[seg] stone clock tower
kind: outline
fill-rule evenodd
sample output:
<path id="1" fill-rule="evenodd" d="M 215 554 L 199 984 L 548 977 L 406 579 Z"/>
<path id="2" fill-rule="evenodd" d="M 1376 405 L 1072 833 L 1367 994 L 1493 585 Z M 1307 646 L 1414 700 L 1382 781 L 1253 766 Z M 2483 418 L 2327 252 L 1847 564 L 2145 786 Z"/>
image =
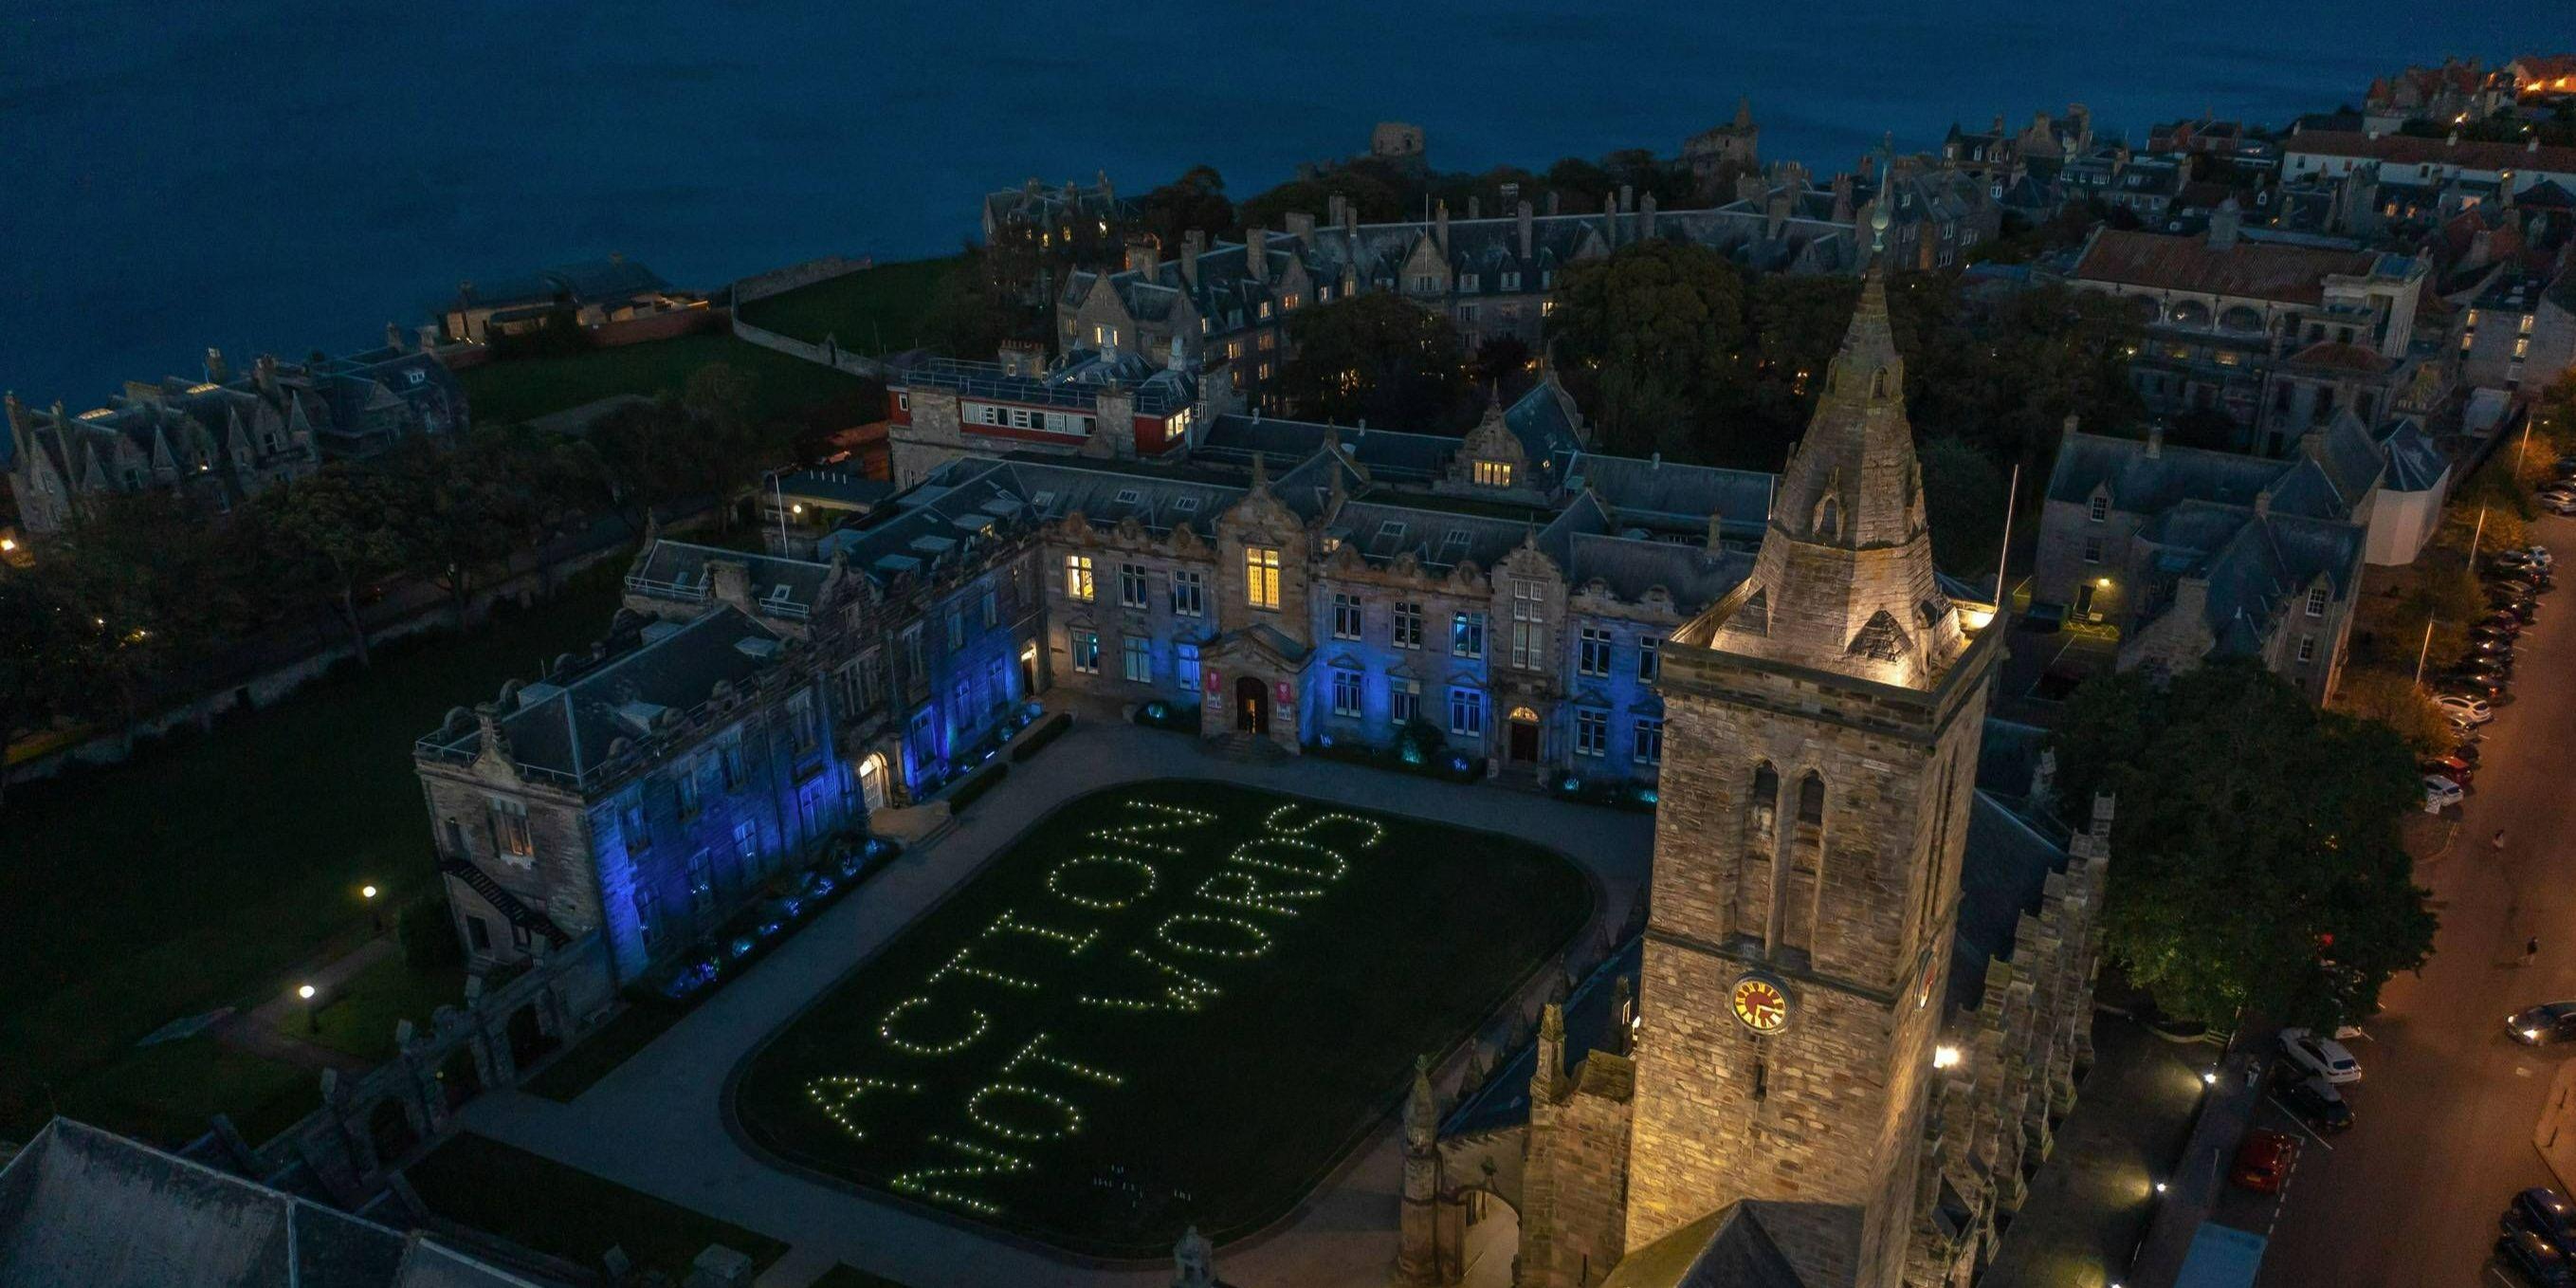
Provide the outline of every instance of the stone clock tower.
<path id="1" fill-rule="evenodd" d="M 1760 1200 L 1763 1225 L 1807 1284 L 1899 1285 L 1920 1195 L 1923 1133 L 1989 674 L 2002 646 L 2001 633 L 1964 619 L 1934 578 L 1919 469 L 1903 404 L 1903 364 L 1890 330 L 1883 275 L 1873 267 L 1809 429 L 1786 466 L 1755 567 L 1742 586 L 1677 634 L 1663 656 L 1667 735 L 1637 1030 L 1624 1242 L 1628 1254 L 1744 1200 Z"/>

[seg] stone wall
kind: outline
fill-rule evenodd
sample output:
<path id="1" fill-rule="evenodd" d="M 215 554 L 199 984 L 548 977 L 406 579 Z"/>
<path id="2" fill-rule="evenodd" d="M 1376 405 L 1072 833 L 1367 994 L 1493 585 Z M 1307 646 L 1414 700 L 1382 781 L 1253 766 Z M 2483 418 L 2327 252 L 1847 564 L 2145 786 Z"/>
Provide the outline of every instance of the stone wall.
<path id="1" fill-rule="evenodd" d="M 428 1028 L 398 1022 L 396 1055 L 367 1073 L 347 1077 L 332 1069 L 321 1074 L 324 1105 L 267 1142 L 235 1142 L 247 1170 L 266 1178 L 303 1165 L 339 1205 L 354 1211 L 383 1191 L 394 1171 L 450 1127 L 458 1108 L 484 1090 L 517 1085 L 532 1063 L 577 1040 L 603 1022 L 615 1004 L 612 970 L 603 940 L 591 935 L 541 957 L 534 966 L 485 991 L 478 976 L 469 982 L 465 1006 L 440 1006 Z M 229 1123 L 219 1122 L 218 1133 L 229 1136 Z"/>
<path id="2" fill-rule="evenodd" d="M 733 314 L 729 323 L 732 335 L 745 342 L 832 368 L 857 377 L 878 380 L 886 378 L 889 369 L 883 361 L 844 350 L 829 336 L 824 344 L 815 344 L 744 322 L 738 314 Z"/>
<path id="3" fill-rule="evenodd" d="M 810 285 L 874 268 L 873 257 L 852 257 L 832 255 L 820 257 L 736 280 L 727 289 L 735 308 Z"/>

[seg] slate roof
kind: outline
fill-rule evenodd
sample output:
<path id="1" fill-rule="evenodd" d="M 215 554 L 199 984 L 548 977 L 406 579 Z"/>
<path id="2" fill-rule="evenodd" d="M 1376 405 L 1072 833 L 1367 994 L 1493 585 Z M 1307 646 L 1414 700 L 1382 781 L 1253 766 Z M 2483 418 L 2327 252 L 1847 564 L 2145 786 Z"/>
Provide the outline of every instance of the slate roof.
<path id="1" fill-rule="evenodd" d="M 1974 1011 L 1983 1001 L 1988 962 L 2011 959 L 2014 934 L 2023 913 L 2037 910 L 2048 874 L 2064 870 L 2068 859 L 2064 841 L 2024 818 L 1982 787 L 1986 777 L 1981 759 L 1979 789 L 1974 793 L 1967 829 L 1967 856 L 1961 871 L 1961 888 L 1946 997 L 1951 1008 Z M 1988 722 L 1987 743 L 1995 742 L 1995 722 Z M 2026 774 L 2018 790 L 2027 793 L 2029 783 Z"/>
<path id="2" fill-rule="evenodd" d="M 2290 462 L 2165 444 L 2151 457 L 2145 442 L 2079 432 L 2065 437 L 2050 476 L 2047 499 L 2085 505 L 2096 486 L 2107 483 L 2113 507 L 2130 513 L 2149 514 L 2167 509 L 2187 497 L 2246 504 L 2289 469 Z"/>
<path id="3" fill-rule="evenodd" d="M 2401 419 L 2390 423 L 2379 442 L 2389 466 L 2381 485 L 2398 492 L 2417 492 L 2430 490 L 2439 485 L 2450 466 L 2449 459 L 2414 420 Z"/>
<path id="4" fill-rule="evenodd" d="M 1768 1225 L 1772 1214 L 1796 1206 L 1746 1198 L 1726 1205 L 1627 1254 L 1604 1281 L 1601 1288 L 1826 1288 L 1802 1278 Z M 1856 1247 L 1858 1236 L 1857 1209 L 1853 1209 L 1850 1234 Z"/>
<path id="5" fill-rule="evenodd" d="M 1665 589 L 1685 618 L 1713 604 L 1750 574 L 1753 555 L 1735 550 L 1712 556 L 1704 547 L 1595 534 L 1580 534 L 1572 537 L 1569 584 L 1578 591 L 1596 579 L 1624 602 L 1641 602 L 1652 587 Z"/>
<path id="6" fill-rule="evenodd" d="M 515 706 L 498 721 L 517 764 L 579 778 L 606 760 L 612 740 L 637 738 L 649 731 L 650 717 L 664 710 L 677 715 L 706 701 L 720 682 L 742 686 L 777 663 L 782 640 L 762 624 L 729 605 L 721 605 L 665 633 L 645 632 L 608 658 L 573 676 L 522 689 Z M 470 751 L 479 746 L 480 732 L 469 730 L 444 746 L 455 751 Z"/>
<path id="7" fill-rule="evenodd" d="M 1192 450 L 1193 456 L 1247 467 L 1256 452 L 1274 460 L 1302 460 L 1321 450 L 1329 437 L 1337 436 L 1344 453 L 1378 480 L 1422 485 L 1440 476 L 1462 441 L 1458 437 L 1367 428 L 1339 427 L 1320 422 L 1226 414 L 1215 419 Z"/>
<path id="8" fill-rule="evenodd" d="M 2199 577 L 2207 582 L 2203 621 L 2214 641 L 2212 655 L 2249 655 L 2259 652 L 2273 622 L 2293 609 L 2290 601 L 2321 576 L 2339 598 L 2354 593 L 2367 530 L 2357 524 L 2278 513 L 2260 514 L 2247 507 L 2190 500 L 2176 505 L 2141 528 L 2141 537 L 2167 549 L 2157 567 L 2166 573 Z"/>
<path id="9" fill-rule="evenodd" d="M 2096 230 L 2069 275 L 2073 280 L 2261 299 L 2314 306 L 2322 304 L 2326 277 L 2404 276 L 2414 262 L 2405 257 L 2369 251 L 2320 248 L 2246 238 L 2229 248 L 2212 248 L 2205 235 L 2181 236 L 2106 227 Z"/>
<path id="10" fill-rule="evenodd" d="M 1708 515 L 1719 515 L 1726 535 L 1757 538 L 1767 522 L 1776 476 L 1767 472 L 1732 470 L 1581 452 L 1565 467 L 1569 486 L 1584 486 L 1600 496 L 1622 523 L 1676 531 L 1704 531 Z"/>
<path id="11" fill-rule="evenodd" d="M 2304 130 L 2283 141 L 2284 153 L 2376 160 L 2390 165 L 2448 165 L 2477 170 L 2547 171 L 2557 173 L 2576 172 L 2576 147 L 2542 145 L 2536 148 L 2517 143 L 2427 138 L 2391 133 L 2374 137 L 2362 132 Z"/>
<path id="12" fill-rule="evenodd" d="M 776 487 L 778 493 L 791 500 L 815 500 L 842 506 L 865 507 L 880 503 L 896 491 L 895 483 L 842 470 L 802 469 L 777 476 Z"/>
<path id="13" fill-rule="evenodd" d="M 0 1284 L 100 1288 L 524 1288 L 534 1283 L 456 1251 L 187 1160 L 72 1120 L 55 1118 L 0 1173 Z"/>
<path id="14" fill-rule="evenodd" d="M 715 562 L 741 563 L 746 567 L 752 597 L 763 604 L 783 606 L 800 617 L 818 604 L 829 566 L 813 562 L 657 538 L 630 575 L 628 590 L 651 597 L 687 603 L 704 602 L 712 590 L 713 575 L 709 565 Z"/>

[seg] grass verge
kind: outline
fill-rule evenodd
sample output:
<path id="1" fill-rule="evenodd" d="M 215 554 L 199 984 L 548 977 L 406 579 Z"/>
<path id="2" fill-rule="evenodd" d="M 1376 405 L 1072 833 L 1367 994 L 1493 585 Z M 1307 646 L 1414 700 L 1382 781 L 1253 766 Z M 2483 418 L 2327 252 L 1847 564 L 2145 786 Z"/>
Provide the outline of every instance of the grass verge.
<path id="1" fill-rule="evenodd" d="M 676 1282 L 686 1278 L 695 1259 L 709 1244 L 721 1244 L 752 1257 L 756 1270 L 767 1268 L 788 1250 L 784 1243 L 504 1143 L 468 1131 L 450 1138 L 404 1172 L 433 1213 L 538 1251 L 595 1268 L 610 1247 L 621 1248 L 639 1270 L 659 1270 Z"/>
<path id="2" fill-rule="evenodd" d="M 817 344 L 831 337 L 847 352 L 874 354 L 900 351 L 918 345 L 920 325 L 943 279 L 969 263 L 963 256 L 882 264 L 753 302 L 740 311 L 745 323 Z"/>

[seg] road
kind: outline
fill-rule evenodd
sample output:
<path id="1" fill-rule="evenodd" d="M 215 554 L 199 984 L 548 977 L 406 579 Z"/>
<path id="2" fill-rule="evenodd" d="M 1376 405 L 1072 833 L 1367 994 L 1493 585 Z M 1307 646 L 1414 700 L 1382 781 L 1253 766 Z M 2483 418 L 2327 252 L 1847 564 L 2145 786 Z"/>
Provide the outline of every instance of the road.
<path id="1" fill-rule="evenodd" d="M 2220 1217 L 2273 1238 L 2258 1284 L 2266 1288 L 2332 1284 L 2445 1287 L 2506 1282 L 2489 1264 L 2498 1213 L 2519 1187 L 2555 1183 L 2530 1140 L 2556 1065 L 2576 1048 L 2524 1048 L 2505 1039 L 2502 1017 L 2532 1002 L 2576 997 L 2576 810 L 2567 751 L 2576 717 L 2576 595 L 2546 597 L 2536 623 L 2521 639 L 2510 700 L 2488 727 L 2479 774 L 2446 856 L 2417 866 L 2441 919 L 2434 956 L 2420 976 L 2398 976 L 2363 1039 L 2350 1043 L 2367 1076 L 2350 1094 L 2357 1125 L 2328 1143 L 2307 1137 L 2290 1184 L 2278 1204 L 2237 1193 Z M 2548 518 L 2535 530 L 2562 558 L 2576 552 L 2576 522 Z M 2521 965 L 2524 940 L 2537 934 L 2543 946 L 2535 966 Z M 2265 1108 L 2269 1125 L 2290 1128 L 2277 1105 Z M 2499 827 L 2508 840 L 2500 856 L 2488 844 Z"/>

